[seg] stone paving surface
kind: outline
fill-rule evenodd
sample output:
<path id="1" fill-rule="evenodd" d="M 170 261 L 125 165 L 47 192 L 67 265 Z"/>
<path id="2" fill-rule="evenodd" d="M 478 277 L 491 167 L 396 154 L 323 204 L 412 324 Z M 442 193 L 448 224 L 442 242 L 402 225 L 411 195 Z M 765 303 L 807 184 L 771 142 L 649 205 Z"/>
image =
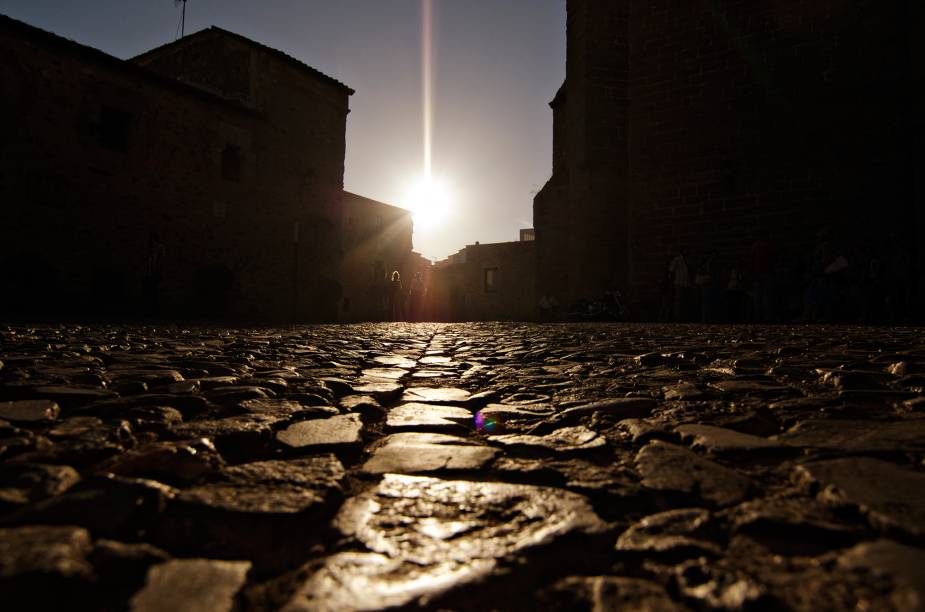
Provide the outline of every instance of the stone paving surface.
<path id="1" fill-rule="evenodd" d="M 372 324 L 258 329 L 105 326 L 0 326 L 0 602 L 23 602 L 24 609 L 153 610 L 359 610 L 388 608 L 458 610 L 924 610 L 925 602 L 925 330 L 913 328 L 674 326 L 665 325 Z"/>

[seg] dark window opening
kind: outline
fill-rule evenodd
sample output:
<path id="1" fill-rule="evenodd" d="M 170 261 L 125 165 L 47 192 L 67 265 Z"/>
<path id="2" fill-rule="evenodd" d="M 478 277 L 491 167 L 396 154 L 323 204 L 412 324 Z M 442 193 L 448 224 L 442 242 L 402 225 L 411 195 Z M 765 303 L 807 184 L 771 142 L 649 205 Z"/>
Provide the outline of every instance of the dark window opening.
<path id="1" fill-rule="evenodd" d="M 124 152 L 128 151 L 130 130 L 132 121 L 132 116 L 130 113 L 106 106 L 102 106 L 100 114 L 99 131 L 99 142 L 102 147 L 115 151 Z"/>
<path id="2" fill-rule="evenodd" d="M 238 148 L 232 145 L 228 145 L 222 150 L 221 159 L 221 173 L 224 180 L 235 182 L 239 182 L 241 178 L 242 168 L 242 163 L 240 151 Z"/>
<path id="3" fill-rule="evenodd" d="M 497 278 L 498 268 L 484 268 L 484 291 L 487 293 L 492 293 L 497 292 Z"/>

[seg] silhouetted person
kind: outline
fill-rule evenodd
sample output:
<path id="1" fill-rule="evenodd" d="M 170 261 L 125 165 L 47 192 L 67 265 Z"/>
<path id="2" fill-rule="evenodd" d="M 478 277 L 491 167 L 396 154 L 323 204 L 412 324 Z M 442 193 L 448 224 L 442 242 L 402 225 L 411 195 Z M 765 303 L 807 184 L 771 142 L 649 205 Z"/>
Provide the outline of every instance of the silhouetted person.
<path id="1" fill-rule="evenodd" d="M 391 275 L 388 290 L 388 298 L 390 318 L 391 321 L 401 321 L 402 313 L 403 289 L 400 274 L 396 269 Z"/>
<path id="2" fill-rule="evenodd" d="M 772 320 L 771 305 L 771 287 L 773 267 L 773 257 L 772 246 L 767 231 L 760 231 L 752 246 L 751 251 L 751 266 L 754 297 L 754 319 L 758 322 L 764 322 Z"/>
<path id="3" fill-rule="evenodd" d="M 408 292 L 408 317 L 412 322 L 417 321 L 420 310 L 420 305 L 424 287 L 422 281 L 420 272 L 415 272 L 409 285 Z"/>
<path id="4" fill-rule="evenodd" d="M 898 236 L 894 236 L 892 241 L 891 252 L 888 265 L 888 284 L 886 300 L 887 313 L 891 323 L 897 323 L 909 320 L 911 313 L 911 299 L 915 285 L 914 268 L 912 264 L 913 258 L 909 253 L 910 249 Z"/>
<path id="5" fill-rule="evenodd" d="M 658 290 L 659 300 L 659 310 L 657 320 L 663 322 L 670 321 L 672 317 L 673 296 L 672 275 L 667 269 L 661 276 Z"/>
<path id="6" fill-rule="evenodd" d="M 539 304 L 541 321 L 550 321 L 555 320 L 558 303 L 557 299 L 552 294 L 544 294 L 541 298 Z"/>
<path id="7" fill-rule="evenodd" d="M 861 321 L 867 323 L 880 321 L 883 314 L 884 297 L 883 278 L 883 265 L 878 253 L 869 247 L 865 247 L 863 251 L 863 276 L 861 280 Z"/>
<path id="8" fill-rule="evenodd" d="M 712 251 L 699 265 L 695 277 L 695 284 L 699 291 L 700 295 L 700 313 L 702 322 L 708 322 L 714 320 L 715 291 L 714 284 L 715 286 L 714 272 L 716 252 Z"/>
<path id="9" fill-rule="evenodd" d="M 825 242 L 822 246 L 820 253 L 821 276 L 817 277 L 819 284 L 819 296 L 815 318 L 821 318 L 826 321 L 832 321 L 841 311 L 840 306 L 850 266 L 848 259 L 844 256 L 829 242 Z"/>
<path id="10" fill-rule="evenodd" d="M 165 253 L 165 246 L 160 242 L 159 236 L 152 231 L 149 235 L 143 282 L 143 289 L 146 313 L 150 316 L 157 316 L 160 311 L 160 284 L 162 279 Z"/>
<path id="11" fill-rule="evenodd" d="M 744 289 L 744 282 L 742 274 L 740 270 L 740 265 L 737 261 L 731 268 L 729 274 L 729 278 L 726 288 L 727 318 L 731 321 L 736 322 L 740 322 L 744 319 L 746 295 Z"/>
<path id="12" fill-rule="evenodd" d="M 681 321 L 684 317 L 686 313 L 686 304 L 691 284 L 691 279 L 686 254 L 686 249 L 683 247 L 679 247 L 679 252 L 669 265 L 669 273 L 671 276 L 674 295 L 674 300 L 673 317 L 675 321 Z"/>

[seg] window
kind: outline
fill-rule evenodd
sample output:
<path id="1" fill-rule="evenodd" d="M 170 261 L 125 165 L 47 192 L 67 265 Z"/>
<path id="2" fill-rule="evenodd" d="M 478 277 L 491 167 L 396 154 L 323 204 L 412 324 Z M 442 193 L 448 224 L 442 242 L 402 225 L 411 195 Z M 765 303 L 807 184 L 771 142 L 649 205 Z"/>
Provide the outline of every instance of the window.
<path id="1" fill-rule="evenodd" d="M 497 292 L 497 278 L 498 268 L 484 268 L 484 291 L 487 293 L 492 293 Z"/>
<path id="2" fill-rule="evenodd" d="M 99 129 L 99 142 L 102 147 L 115 151 L 124 152 L 128 151 L 130 129 L 132 121 L 132 114 L 106 106 L 102 106 L 100 114 Z"/>
<path id="3" fill-rule="evenodd" d="M 239 182 L 241 178 L 242 164 L 240 151 L 236 146 L 228 145 L 222 150 L 221 157 L 221 174 L 223 179 L 232 182 Z"/>

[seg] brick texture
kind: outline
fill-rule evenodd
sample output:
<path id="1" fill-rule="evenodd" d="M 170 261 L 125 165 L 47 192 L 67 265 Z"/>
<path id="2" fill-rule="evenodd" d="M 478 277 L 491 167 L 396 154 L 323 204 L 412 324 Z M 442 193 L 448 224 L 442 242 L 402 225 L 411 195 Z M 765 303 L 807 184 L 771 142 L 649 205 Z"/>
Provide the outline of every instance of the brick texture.
<path id="1" fill-rule="evenodd" d="M 768 2 L 635 0 L 620 3 L 569 0 L 567 79 L 554 101 L 554 174 L 534 202 L 538 247 L 538 287 L 568 301 L 616 286 L 626 290 L 639 311 L 653 308 L 659 279 L 679 244 L 698 254 L 717 248 L 726 261 L 747 260 L 755 231 L 768 230 L 782 257 L 799 258 L 812 248 L 815 233 L 825 226 L 846 245 L 891 240 L 914 246 L 922 238 L 921 163 L 915 143 L 921 143 L 921 120 L 915 117 L 916 83 L 922 80 L 913 57 L 922 56 L 914 35 L 922 10 L 903 0 L 773 0 Z"/>
<path id="2" fill-rule="evenodd" d="M 270 320 L 334 320 L 340 298 L 340 216 L 348 88 L 267 48 L 222 30 L 210 29 L 128 63 L 6 18 L 0 18 L 0 72 L 3 140 L 0 146 L 0 253 L 8 292 L 2 310 L 27 314 L 54 313 L 135 314 L 145 309 L 143 285 L 151 232 L 164 244 L 160 296 L 162 313 L 213 318 L 228 316 Z"/>

